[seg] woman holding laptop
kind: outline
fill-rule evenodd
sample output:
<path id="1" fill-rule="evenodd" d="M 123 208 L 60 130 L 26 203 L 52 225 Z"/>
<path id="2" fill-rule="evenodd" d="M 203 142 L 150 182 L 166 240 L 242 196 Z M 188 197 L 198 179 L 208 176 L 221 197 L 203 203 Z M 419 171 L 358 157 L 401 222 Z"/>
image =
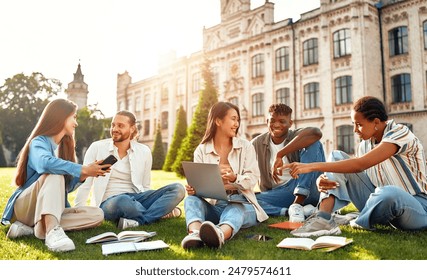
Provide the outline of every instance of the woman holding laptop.
<path id="1" fill-rule="evenodd" d="M 267 215 L 257 202 L 254 192 L 254 188 L 259 178 L 259 171 L 254 148 L 250 142 L 237 136 L 240 120 L 239 108 L 230 102 L 218 102 L 211 107 L 208 117 L 207 129 L 201 142 L 194 152 L 194 162 L 215 163 L 220 165 L 224 187 L 233 200 L 239 199 L 250 203 L 234 203 L 223 200 L 208 201 L 203 198 L 197 196 L 193 186 L 186 185 L 188 195 L 184 202 L 188 235 L 183 239 L 181 245 L 186 249 L 207 246 L 213 248 L 221 248 L 225 241 L 231 239 L 240 229 L 253 226 L 268 219 Z"/>

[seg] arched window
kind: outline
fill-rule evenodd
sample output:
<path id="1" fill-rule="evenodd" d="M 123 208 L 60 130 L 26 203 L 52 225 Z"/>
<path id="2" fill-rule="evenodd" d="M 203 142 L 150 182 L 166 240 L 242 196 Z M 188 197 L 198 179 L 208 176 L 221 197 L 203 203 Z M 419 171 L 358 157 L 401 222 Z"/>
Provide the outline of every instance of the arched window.
<path id="1" fill-rule="evenodd" d="M 336 99 L 335 101 L 336 105 L 346 104 L 348 103 L 352 103 L 352 77 L 350 76 L 343 76 L 336 79 L 335 80 L 335 93 Z"/>
<path id="2" fill-rule="evenodd" d="M 281 72 L 288 70 L 289 70 L 289 48 L 287 47 L 282 47 L 278 49 L 277 48 L 276 53 L 275 59 L 276 65 L 275 64 L 276 69 L 276 73 Z"/>
<path id="3" fill-rule="evenodd" d="M 345 152 L 348 154 L 354 154 L 354 137 L 353 126 L 349 125 L 345 125 L 337 127 L 337 149 Z"/>
<path id="4" fill-rule="evenodd" d="M 402 74 L 396 75 L 391 78 L 392 96 L 393 103 L 407 102 L 411 102 L 412 101 L 411 90 L 411 81 L 410 74 L 404 73 L 406 74 Z"/>
<path id="5" fill-rule="evenodd" d="M 350 29 L 342 29 L 333 33 L 334 54 L 334 58 L 342 57 L 343 56 L 350 55 L 351 53 L 351 44 Z"/>
<path id="6" fill-rule="evenodd" d="M 315 82 L 311 83 L 310 83 L 304 86 L 304 95 L 305 101 L 304 106 L 305 104 L 305 109 L 311 109 L 318 108 L 319 106 L 319 83 Z"/>
<path id="7" fill-rule="evenodd" d="M 405 26 L 400 26 L 402 27 L 397 27 L 389 31 L 389 42 L 390 56 L 393 56 L 403 54 L 407 54 L 408 52 L 408 34 L 407 27 Z"/>
<path id="8" fill-rule="evenodd" d="M 317 38 L 311 38 L 313 39 L 309 39 L 304 42 L 303 43 L 303 65 L 305 66 L 318 63 L 318 42 Z"/>
<path id="9" fill-rule="evenodd" d="M 262 93 L 255 93 L 252 97 L 252 115 L 253 117 L 262 116 L 264 115 L 264 94 Z"/>

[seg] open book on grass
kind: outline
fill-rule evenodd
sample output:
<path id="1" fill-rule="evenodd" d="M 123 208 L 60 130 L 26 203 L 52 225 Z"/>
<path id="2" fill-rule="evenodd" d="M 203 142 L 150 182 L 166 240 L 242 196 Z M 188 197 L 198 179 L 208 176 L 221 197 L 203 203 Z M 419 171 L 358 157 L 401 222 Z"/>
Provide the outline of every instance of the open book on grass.
<path id="1" fill-rule="evenodd" d="M 115 243 L 107 244 L 103 244 L 102 247 L 102 254 L 105 255 L 121 253 L 130 252 L 144 251 L 151 250 L 156 250 L 160 249 L 169 248 L 169 245 L 164 242 L 165 241 L 159 240 L 155 240 L 155 241 L 133 242 Z"/>
<path id="2" fill-rule="evenodd" d="M 346 245 L 352 242 L 353 240 L 349 238 L 338 236 L 322 236 L 314 240 L 310 238 L 285 238 L 276 246 L 280 248 L 285 248 L 306 250 L 321 249 L 328 252 L 337 249 Z"/>
<path id="3" fill-rule="evenodd" d="M 139 242 L 149 238 L 156 235 L 156 232 L 136 231 L 123 231 L 117 234 L 113 232 L 106 232 L 92 237 L 86 240 L 86 244 L 101 243 L 110 242 L 108 243 L 127 242 Z"/>

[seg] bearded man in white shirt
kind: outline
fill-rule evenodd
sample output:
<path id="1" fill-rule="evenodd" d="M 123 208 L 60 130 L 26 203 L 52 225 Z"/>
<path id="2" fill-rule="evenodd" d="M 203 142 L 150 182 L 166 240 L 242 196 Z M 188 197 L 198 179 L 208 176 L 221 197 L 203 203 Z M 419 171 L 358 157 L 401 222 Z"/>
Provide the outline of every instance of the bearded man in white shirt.
<path id="1" fill-rule="evenodd" d="M 84 157 L 84 163 L 100 161 L 113 154 L 118 160 L 115 164 L 111 166 L 111 170 L 106 176 L 87 179 L 80 187 L 77 193 L 75 201 L 76 206 L 85 205 L 93 185 L 93 193 L 91 199 L 91 204 L 100 207 L 104 212 L 105 219 L 117 223 L 119 228 L 123 229 L 151 223 L 163 218 L 181 216 L 181 210 L 177 206 L 183 199 L 185 195 L 185 188 L 179 183 L 175 183 L 153 190 L 150 186 L 151 178 L 152 156 L 150 149 L 145 145 L 136 141 L 138 133 L 135 115 L 128 111 L 119 111 L 113 118 L 110 129 L 111 138 L 97 141 L 91 144 Z"/>

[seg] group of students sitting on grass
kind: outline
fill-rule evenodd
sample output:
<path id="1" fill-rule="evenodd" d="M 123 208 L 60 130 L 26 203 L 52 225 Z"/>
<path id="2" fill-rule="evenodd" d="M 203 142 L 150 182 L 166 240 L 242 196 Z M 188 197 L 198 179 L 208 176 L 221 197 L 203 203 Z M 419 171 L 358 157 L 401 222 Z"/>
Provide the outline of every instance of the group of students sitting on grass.
<path id="1" fill-rule="evenodd" d="M 137 142 L 137 123 L 135 115 L 128 111 L 118 111 L 111 122 L 111 138 L 92 143 L 85 154 L 83 164 L 76 163 L 74 133 L 77 126 L 76 115 L 77 107 L 73 102 L 63 99 L 52 100 L 46 107 L 19 155 L 15 183 L 17 188 L 8 201 L 2 219 L 2 224 L 10 226 L 6 237 L 13 238 L 33 234 L 44 241 L 49 250 L 61 252 L 75 249 L 74 243 L 64 232 L 97 227 L 105 219 L 116 223 L 121 230 L 155 222 L 159 219 L 182 216 L 178 205 L 183 199 L 187 233 L 180 244 L 186 249 L 202 247 L 220 248 L 242 228 L 252 227 L 267 220 L 269 216 L 288 216 L 291 222 L 303 222 L 302 226 L 292 231 L 293 235 L 301 237 L 341 234 L 339 225 L 348 224 L 356 228 L 373 230 L 377 224 L 391 225 L 402 230 L 421 230 L 427 228 L 427 195 L 426 162 L 423 147 L 418 138 L 406 126 L 389 119 L 384 105 L 378 98 L 367 96 L 355 101 L 351 114 L 354 130 L 361 140 L 354 158 L 341 151 L 333 151 L 326 162 L 321 142 L 322 132 L 317 128 L 308 127 L 292 130 L 292 109 L 284 104 L 274 104 L 269 107 L 267 122 L 268 131 L 249 141 L 238 136 L 241 115 L 237 106 L 228 102 L 218 102 L 210 108 L 204 137 L 194 152 L 194 162 L 219 164 L 225 190 L 231 198 L 243 200 L 249 203 L 234 203 L 223 200 L 211 200 L 199 197 L 192 186 L 175 183 L 154 190 L 150 188 L 152 159 L 151 151 L 147 146 Z M 342 216 L 335 213 L 352 202 L 359 212 L 355 215 Z M 68 203 L 67 194 L 77 189 L 74 207 Z M 111 154 L 118 159 L 114 165 L 102 163 Z M 91 207 L 86 203 L 91 192 Z M 254 191 L 258 185 L 260 192 Z"/>

